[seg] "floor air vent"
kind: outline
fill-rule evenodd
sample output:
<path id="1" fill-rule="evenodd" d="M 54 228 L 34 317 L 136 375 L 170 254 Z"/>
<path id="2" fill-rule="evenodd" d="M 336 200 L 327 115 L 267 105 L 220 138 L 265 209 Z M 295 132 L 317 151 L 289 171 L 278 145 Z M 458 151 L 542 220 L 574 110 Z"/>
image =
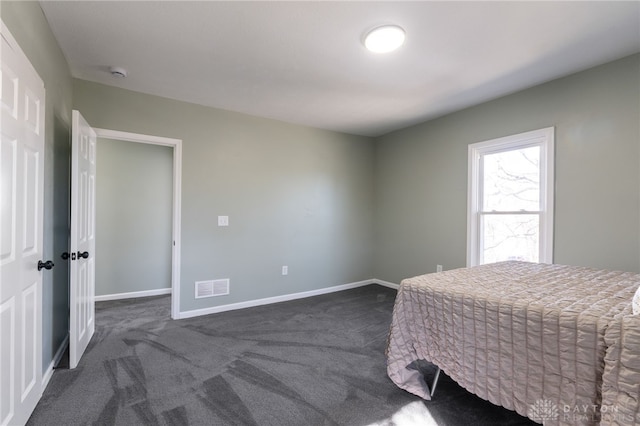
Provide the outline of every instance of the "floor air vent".
<path id="1" fill-rule="evenodd" d="M 229 279 L 218 279 L 220 280 L 199 281 L 195 283 L 195 298 L 202 298 L 225 295 L 229 295 Z"/>

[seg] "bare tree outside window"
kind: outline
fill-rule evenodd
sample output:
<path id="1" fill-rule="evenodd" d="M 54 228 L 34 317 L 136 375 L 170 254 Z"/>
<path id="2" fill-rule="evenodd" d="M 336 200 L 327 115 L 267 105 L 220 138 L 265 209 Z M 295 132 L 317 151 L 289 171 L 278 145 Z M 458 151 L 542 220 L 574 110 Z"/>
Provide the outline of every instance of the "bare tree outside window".
<path id="1" fill-rule="evenodd" d="M 539 257 L 540 170 L 540 146 L 526 148 L 490 154 L 483 156 L 483 203 L 481 224 L 482 232 L 481 263 L 490 263 L 506 260 L 519 260 L 537 262 Z"/>

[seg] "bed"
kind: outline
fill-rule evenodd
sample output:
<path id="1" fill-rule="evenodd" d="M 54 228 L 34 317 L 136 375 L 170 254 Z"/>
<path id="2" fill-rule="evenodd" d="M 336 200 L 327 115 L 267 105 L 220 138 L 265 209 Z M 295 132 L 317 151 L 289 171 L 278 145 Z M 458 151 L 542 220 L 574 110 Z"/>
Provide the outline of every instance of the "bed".
<path id="1" fill-rule="evenodd" d="M 419 276 L 402 281 L 396 298 L 386 352 L 388 375 L 397 386 L 427 400 L 431 398 L 429 387 L 415 365 L 418 360 L 428 360 L 466 389 L 482 398 L 546 425 L 640 425 L 640 315 L 633 315 L 631 302 L 640 284 L 640 274 L 567 266 L 510 261 Z"/>

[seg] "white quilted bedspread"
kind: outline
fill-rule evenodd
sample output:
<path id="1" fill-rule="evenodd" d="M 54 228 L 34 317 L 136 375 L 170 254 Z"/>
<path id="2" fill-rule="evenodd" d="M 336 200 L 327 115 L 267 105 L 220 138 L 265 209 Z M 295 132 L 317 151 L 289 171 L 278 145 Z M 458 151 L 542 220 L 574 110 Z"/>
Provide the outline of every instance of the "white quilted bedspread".
<path id="1" fill-rule="evenodd" d="M 425 275 L 403 280 L 397 294 L 387 348 L 388 376 L 400 387 L 425 399 L 430 399 L 429 391 L 420 373 L 409 366 L 420 358 L 432 362 L 463 387 L 482 398 L 512 410 L 546 425 L 565 424 L 610 424 L 629 425 L 640 424 L 640 316 L 631 316 L 631 298 L 640 284 L 639 274 L 576 267 L 515 262 L 504 262 Z"/>

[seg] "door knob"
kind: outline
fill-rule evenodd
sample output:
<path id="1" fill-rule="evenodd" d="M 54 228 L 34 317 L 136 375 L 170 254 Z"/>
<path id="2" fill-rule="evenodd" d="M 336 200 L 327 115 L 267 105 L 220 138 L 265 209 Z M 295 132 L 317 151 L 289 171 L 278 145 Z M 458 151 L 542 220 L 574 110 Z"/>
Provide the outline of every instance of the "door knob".
<path id="1" fill-rule="evenodd" d="M 79 251 L 77 252 L 78 258 L 82 258 L 87 259 L 89 257 L 89 253 L 88 251 L 82 252 Z"/>
<path id="2" fill-rule="evenodd" d="M 70 258 L 70 254 L 68 252 L 64 252 L 63 254 L 62 252 L 61 258 L 64 260 L 68 260 Z"/>
<path id="3" fill-rule="evenodd" d="M 39 271 L 43 269 L 50 270 L 54 267 L 54 263 L 50 260 L 45 262 L 39 261 L 38 262 L 37 269 Z"/>

